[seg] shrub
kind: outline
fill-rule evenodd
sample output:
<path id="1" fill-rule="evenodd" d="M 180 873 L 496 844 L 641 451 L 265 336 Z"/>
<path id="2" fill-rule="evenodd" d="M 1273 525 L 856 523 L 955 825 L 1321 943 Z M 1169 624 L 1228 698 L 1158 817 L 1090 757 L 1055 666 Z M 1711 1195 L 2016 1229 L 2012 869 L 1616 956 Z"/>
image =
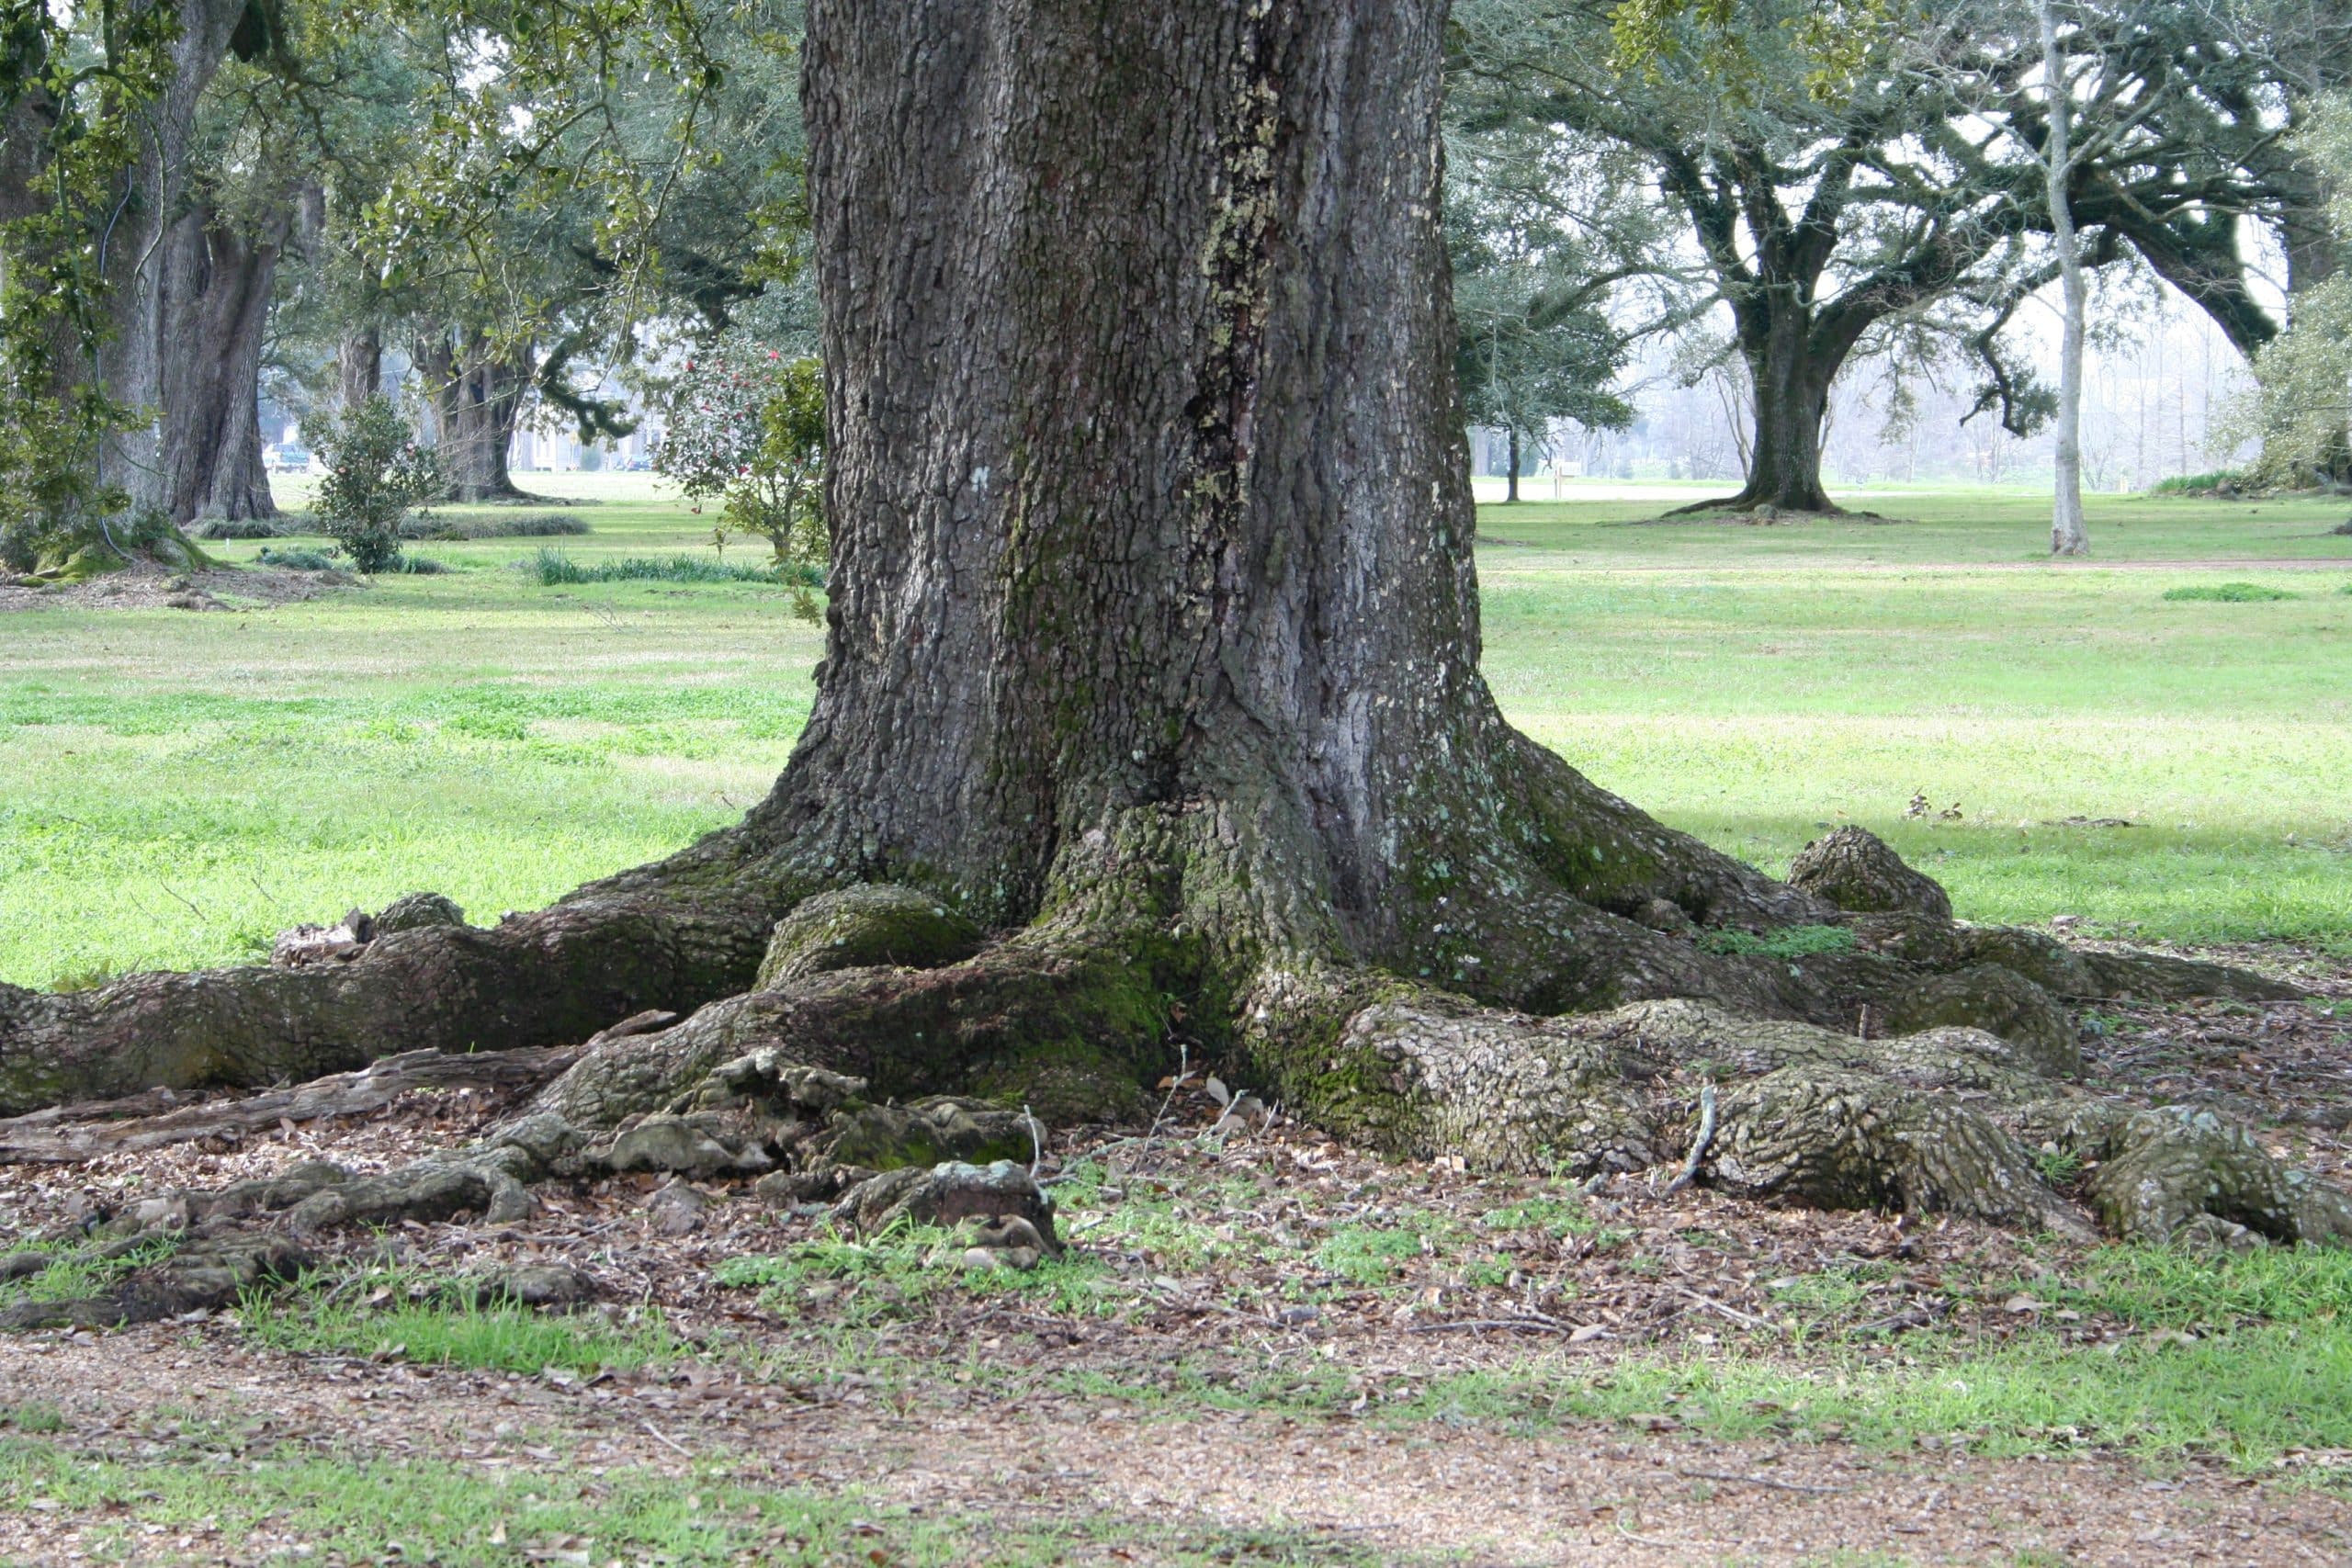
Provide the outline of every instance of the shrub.
<path id="1" fill-rule="evenodd" d="M 721 504 L 713 541 L 722 548 L 729 536 L 754 535 L 769 542 L 780 580 L 794 585 L 798 610 L 813 619 L 816 609 L 808 590 L 820 581 L 831 546 L 822 513 L 825 425 L 821 366 L 813 356 L 785 360 L 776 351 L 723 341 L 691 359 L 672 389 L 669 425 L 655 462 L 658 470 L 677 481 L 696 510 L 713 499 Z"/>
<path id="2" fill-rule="evenodd" d="M 296 571 L 323 571 L 334 570 L 337 563 L 324 552 L 305 547 L 276 548 L 266 547 L 258 553 L 257 560 L 261 564 Z"/>
<path id="3" fill-rule="evenodd" d="M 2234 581 L 2217 584 L 2183 586 L 2168 590 L 2161 596 L 2167 602 L 2211 602 L 2238 604 L 2290 600 L 2299 596 L 2288 591 L 2252 582 Z"/>
<path id="4" fill-rule="evenodd" d="M 808 574 L 793 580 L 783 576 L 779 568 L 728 564 L 724 561 L 681 555 L 665 558 L 632 558 L 581 563 L 552 548 L 542 547 L 528 560 L 518 564 L 542 586 L 573 585 L 628 581 L 656 581 L 698 583 L 749 582 L 771 585 L 786 584 L 805 589 L 813 585 Z"/>
<path id="5" fill-rule="evenodd" d="M 409 575 L 441 575 L 450 572 L 454 569 L 447 563 L 436 559 L 402 553 L 395 558 L 384 570 L 390 573 Z"/>
<path id="6" fill-rule="evenodd" d="M 2177 476 L 2161 480 L 2153 487 L 2150 493 L 2156 495 L 2215 495 L 2226 490 L 2243 493 L 2252 481 L 2244 470 L 2225 469 L 2198 475 Z"/>
<path id="7" fill-rule="evenodd" d="M 329 536 L 360 571 L 372 573 L 390 569 L 400 557 L 401 527 L 412 508 L 439 490 L 439 472 L 433 452 L 421 447 L 389 400 L 379 393 L 334 415 L 313 441 L 326 469 L 311 510 L 320 531 Z"/>

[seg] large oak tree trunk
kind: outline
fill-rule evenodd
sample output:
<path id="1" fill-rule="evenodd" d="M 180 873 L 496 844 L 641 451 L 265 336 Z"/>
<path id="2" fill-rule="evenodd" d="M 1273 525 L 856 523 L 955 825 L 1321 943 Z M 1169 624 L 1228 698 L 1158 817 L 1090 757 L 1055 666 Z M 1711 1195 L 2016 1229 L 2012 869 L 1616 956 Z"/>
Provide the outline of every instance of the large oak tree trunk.
<path id="1" fill-rule="evenodd" d="M 2018 1136 L 2078 1151 L 2118 1175 L 2117 1226 L 2166 1235 L 2210 1216 L 2283 1235 L 2352 1234 L 2352 1218 L 2217 1134 L 2138 1121 L 2062 1085 L 2075 1043 L 2050 990 L 2098 995 L 2135 981 L 2241 983 L 2219 972 L 2080 959 L 2044 939 L 1951 927 L 1948 905 L 1869 917 L 1848 951 L 1792 962 L 1698 932 L 1847 919 L 1830 895 L 1780 884 L 1647 818 L 1510 728 L 1481 678 L 1467 451 L 1453 381 L 1438 128 L 1443 0 L 1169 0 L 1153 7 L 813 0 L 803 85 L 830 419 L 828 644 L 809 724 L 783 776 L 744 822 L 678 856 L 480 931 L 427 901 L 397 909 L 348 964 L 134 980 L 71 998 L 0 989 L 0 1109 L 144 1086 L 339 1069 L 387 1051 L 566 1043 L 644 1008 L 676 1012 L 607 1033 L 514 1124 L 461 1162 L 304 1198 L 310 1222 L 515 1204 L 518 1177 L 620 1166 L 593 1137 L 653 1111 L 759 1097 L 808 1068 L 856 1075 L 876 1097 L 963 1091 L 1057 1117 L 1119 1110 L 1186 1035 L 1307 1118 L 1394 1153 L 1460 1152 L 1485 1166 L 1606 1172 L 1679 1155 L 1693 1074 L 1736 1072 L 1707 1175 L 1742 1193 L 1945 1209 L 2082 1232 L 2086 1224 L 2039 1179 Z M 1866 908 L 1917 895 L 1917 877 L 1860 877 Z M 1847 1032 L 1864 1005 L 1904 1039 L 1865 1040 Z M 1841 852 L 1820 886 L 1843 886 L 1867 853 Z M 663 1134 L 710 1146 L 723 1126 Z"/>
<path id="2" fill-rule="evenodd" d="M 164 513 L 175 524 L 204 517 L 264 518 L 277 515 L 264 461 L 258 414 L 258 383 L 275 276 L 296 218 L 290 205 L 253 233 L 243 232 L 208 206 L 198 205 L 181 217 L 165 235 L 157 264 L 166 280 L 159 388 L 164 414 L 160 487 Z"/>
<path id="3" fill-rule="evenodd" d="M 180 434 L 170 426 L 190 379 L 213 380 L 202 358 L 221 351 L 222 344 L 184 335 L 208 312 L 201 301 L 211 264 L 204 213 L 191 188 L 192 141 L 198 102 L 227 55 L 248 0 L 175 0 L 180 32 L 171 46 L 175 70 L 141 118 L 140 154 L 127 172 L 120 211 L 104 236 L 102 256 L 111 331 L 99 351 L 100 381 L 118 404 L 155 413 L 157 417 L 101 444 L 98 479 L 129 495 L 132 517 L 152 516 L 176 523 L 193 515 L 190 482 L 208 491 L 216 463 L 172 451 Z M 224 413 L 216 401 L 195 412 L 199 423 Z M 250 405 L 254 389 L 249 380 L 237 400 Z M 242 349 L 231 344 L 226 358 L 241 358 Z"/>
<path id="4" fill-rule="evenodd" d="M 447 502 L 462 502 L 507 500 L 522 496 L 509 472 L 510 452 L 531 378 L 531 368 L 518 351 L 494 352 L 481 333 L 469 332 L 441 333 L 420 345 L 416 364 L 427 391 Z"/>

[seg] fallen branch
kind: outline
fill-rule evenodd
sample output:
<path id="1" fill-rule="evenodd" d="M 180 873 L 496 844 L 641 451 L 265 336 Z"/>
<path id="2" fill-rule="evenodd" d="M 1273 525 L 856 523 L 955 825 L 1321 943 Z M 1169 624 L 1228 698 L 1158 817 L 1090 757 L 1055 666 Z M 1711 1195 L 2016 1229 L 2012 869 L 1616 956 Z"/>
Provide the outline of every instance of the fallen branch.
<path id="1" fill-rule="evenodd" d="M 291 1122 L 369 1114 L 412 1090 L 461 1088 L 511 1089 L 533 1088 L 552 1078 L 578 1060 L 582 1046 L 559 1046 L 459 1055 L 427 1050 L 378 1059 L 363 1071 L 322 1077 L 297 1087 L 172 1108 L 179 1095 L 159 1089 L 124 1100 L 62 1107 L 0 1122 L 0 1163 L 77 1163 L 120 1152 L 134 1152 L 215 1136 L 239 1135 Z"/>

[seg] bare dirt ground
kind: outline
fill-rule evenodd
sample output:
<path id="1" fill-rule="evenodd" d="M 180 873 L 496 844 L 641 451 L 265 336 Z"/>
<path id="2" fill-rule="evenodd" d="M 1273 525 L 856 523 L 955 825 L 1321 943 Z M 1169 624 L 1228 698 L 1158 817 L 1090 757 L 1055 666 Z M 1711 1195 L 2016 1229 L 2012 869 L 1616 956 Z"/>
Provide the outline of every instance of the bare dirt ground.
<path id="1" fill-rule="evenodd" d="M 859 1494 L 898 1511 L 1103 1524 L 1101 1550 L 1073 1548 L 1068 1561 L 1147 1561 L 1118 1526 L 1280 1527 L 1357 1560 L 1510 1563 L 2270 1563 L 2352 1562 L 2352 1455 L 2306 1452 L 2261 1469 L 2186 1458 L 2154 1466 L 2092 1439 L 2069 1451 L 1999 1457 L 1962 1437 L 1865 1442 L 1815 1425 L 1727 1438 L 1672 1404 L 1596 1416 L 1543 1405 L 1543 1390 L 1657 1359 L 1811 1367 L 1908 1365 L 1915 1338 L 1989 1349 L 2030 1340 L 2093 1357 L 2149 1332 L 2108 1312 L 2052 1310 L 2030 1292 L 2079 1265 L 2079 1249 L 1937 1218 L 1765 1209 L 1627 1177 L 1594 1190 L 1365 1159 L 1295 1123 L 1212 1138 L 1215 1101 L 1187 1084 L 1157 1127 L 1060 1131 L 1039 1170 L 1059 1183 L 1072 1258 L 1033 1281 L 969 1278 L 911 1254 L 832 1252 L 821 1207 L 776 1208 L 726 1182 L 655 1201 L 652 1178 L 549 1191 L 529 1223 L 499 1230 L 460 1222 L 340 1240 L 342 1269 L 398 1264 L 406 1279 L 524 1261 L 566 1261 L 596 1280 L 609 1318 L 657 1310 L 684 1345 L 648 1365 L 587 1375 L 424 1365 L 389 1342 L 272 1349 L 236 1312 L 103 1334 L 56 1332 L 0 1340 L 0 1409 L 53 1410 L 58 1429 L 39 1438 L 79 1461 L 187 1460 L 233 1465 L 289 1453 L 432 1459 L 491 1474 L 641 1472 Z M 2106 1010 L 2084 1016 L 2090 1082 L 2257 1118 L 2269 1146 L 2337 1181 L 2352 1180 L 2352 971 L 2271 948 L 2225 956 L 2293 970 L 2318 1002 Z M 377 1169 L 460 1141 L 513 1108 L 492 1094 L 421 1091 L 379 1115 L 62 1166 L 0 1168 L 0 1241 L 50 1236 L 159 1190 L 220 1185 L 319 1157 Z M 290 1530 L 153 1526 L 34 1495 L 0 1511 L 0 1561 L 288 1561 L 305 1543 Z M 739 1265 L 759 1258 L 801 1261 L 751 1280 Z M 1842 1280 L 1834 1296 L 1792 1294 L 1795 1281 Z M 885 1517 L 870 1562 L 894 1562 Z"/>

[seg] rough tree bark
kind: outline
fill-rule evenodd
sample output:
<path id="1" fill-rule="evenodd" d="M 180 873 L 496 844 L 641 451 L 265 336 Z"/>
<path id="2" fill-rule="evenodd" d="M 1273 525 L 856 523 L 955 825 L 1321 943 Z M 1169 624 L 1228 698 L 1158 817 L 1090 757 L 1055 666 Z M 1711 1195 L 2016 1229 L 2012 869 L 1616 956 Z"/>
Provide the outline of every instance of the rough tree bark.
<path id="1" fill-rule="evenodd" d="M 264 518 L 277 516 L 263 456 L 258 412 L 258 381 L 276 271 L 294 230 L 297 215 L 291 203 L 251 233 L 242 231 L 201 202 L 181 216 L 165 233 L 156 265 L 165 281 L 158 390 L 164 413 L 159 486 L 165 515 L 176 525 L 200 518 Z"/>
<path id="2" fill-rule="evenodd" d="M 382 390 L 382 338 L 380 329 L 372 325 L 347 332 L 338 343 L 338 400 L 341 406 L 348 409 Z"/>
<path id="3" fill-rule="evenodd" d="M 1957 927 L 1858 840 L 1808 862 L 1812 889 L 1778 883 L 1645 818 L 1507 726 L 1481 677 L 1467 452 L 1450 369 L 1455 344 L 1438 217 L 1442 2 L 1174 0 L 1149 9 L 817 0 L 809 8 L 803 87 L 831 425 L 828 645 L 808 727 L 772 795 L 740 824 L 676 856 L 481 931 L 430 897 L 394 907 L 347 964 L 132 979 L 75 997 L 0 990 L 0 1108 L 344 1069 L 390 1051 L 571 1043 L 605 1030 L 524 1118 L 471 1150 L 378 1180 L 288 1179 L 231 1204 L 292 1207 L 297 1227 L 461 1209 L 517 1213 L 530 1177 L 631 1167 L 657 1142 L 710 1169 L 761 1169 L 777 1148 L 711 1117 L 742 1102 L 839 1109 L 852 1074 L 873 1098 L 962 1093 L 1065 1118 L 1121 1111 L 1185 1035 L 1310 1120 L 1396 1154 L 1459 1153 L 1487 1168 L 1609 1171 L 1681 1156 L 1698 1081 L 1735 1078 L 1702 1178 L 1755 1196 L 1936 1208 L 2086 1233 L 2090 1222 L 2040 1178 L 2019 1138 L 2053 1142 L 2138 1177 L 2084 1199 L 2112 1227 L 2153 1235 L 2237 1227 L 2284 1237 L 2352 1235 L 2352 1210 L 2282 1172 L 2240 1134 L 2118 1108 L 2067 1083 L 2075 1039 L 2054 996 L 2273 987 L 2201 965 L 2080 956 L 2040 937 Z M 1752 933 L 1836 922 L 1850 939 L 1792 960 Z"/>
<path id="4" fill-rule="evenodd" d="M 1520 501 L 1519 484 L 1521 457 L 1520 434 L 1517 426 L 1513 424 L 1508 427 L 1508 469 L 1506 502 L 1516 503 Z"/>
<path id="5" fill-rule="evenodd" d="M 110 396 L 124 406 L 159 412 L 157 419 L 104 442 L 99 454 L 99 479 L 130 497 L 130 513 L 182 522 L 194 497 L 181 487 L 192 479 L 210 480 L 218 464 L 174 453 L 173 402 L 191 379 L 209 380 L 211 370 L 200 362 L 220 345 L 187 337 L 179 330 L 208 312 L 201 299 L 216 259 L 209 251 L 203 211 L 191 188 L 191 147 L 198 103 L 246 21 L 251 0 L 164 0 L 177 14 L 180 31 L 171 46 L 175 70 L 141 120 L 141 153 L 126 175 L 120 215 L 106 236 L 102 257 L 111 332 L 99 355 L 100 378 Z M 237 401 L 250 405 L 254 389 L 249 381 Z M 230 490 L 236 491 L 240 475 L 230 474 Z"/>
<path id="6" fill-rule="evenodd" d="M 438 333 L 419 344 L 415 362 L 427 391 L 447 502 L 467 502 L 515 499 L 524 494 L 512 481 L 508 467 L 512 444 L 533 371 L 525 357 L 514 351 L 493 352 L 482 333 L 469 331 Z"/>

